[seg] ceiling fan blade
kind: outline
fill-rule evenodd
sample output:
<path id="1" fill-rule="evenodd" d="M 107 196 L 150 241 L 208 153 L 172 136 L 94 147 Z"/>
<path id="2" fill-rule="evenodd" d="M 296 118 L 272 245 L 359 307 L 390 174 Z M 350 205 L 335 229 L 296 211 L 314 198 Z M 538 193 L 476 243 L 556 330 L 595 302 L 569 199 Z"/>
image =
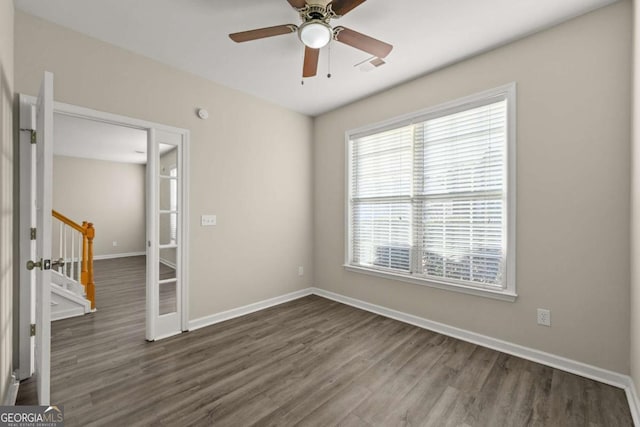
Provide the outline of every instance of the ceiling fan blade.
<path id="1" fill-rule="evenodd" d="M 252 30 L 229 34 L 229 37 L 234 41 L 239 43 L 269 37 L 280 35 L 287 34 L 297 31 L 297 26 L 292 24 L 288 24 L 286 25 L 282 25 L 270 27 L 263 28 Z"/>
<path id="2" fill-rule="evenodd" d="M 317 71 L 320 49 L 316 49 L 310 48 L 305 46 L 305 51 L 303 69 L 303 77 L 311 77 L 316 75 Z"/>
<path id="3" fill-rule="evenodd" d="M 306 1 L 304 0 L 287 0 L 291 5 L 293 7 L 297 9 L 298 9 L 302 8 L 306 6 Z"/>
<path id="4" fill-rule="evenodd" d="M 334 29 L 334 35 L 335 39 L 350 46 L 357 48 L 379 58 L 385 58 L 390 53 L 394 46 L 350 29 L 340 26 L 335 28 Z"/>
<path id="5" fill-rule="evenodd" d="M 347 13 L 366 1 L 367 0 L 335 0 L 330 3 L 332 9 L 335 14 L 339 16 L 343 16 L 347 14 Z"/>

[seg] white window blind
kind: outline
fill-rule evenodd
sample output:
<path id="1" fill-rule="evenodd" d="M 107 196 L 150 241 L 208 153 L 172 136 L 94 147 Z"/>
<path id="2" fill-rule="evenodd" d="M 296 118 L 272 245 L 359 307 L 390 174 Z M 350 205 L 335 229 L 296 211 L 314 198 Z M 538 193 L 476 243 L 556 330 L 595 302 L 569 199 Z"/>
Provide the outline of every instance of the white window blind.
<path id="1" fill-rule="evenodd" d="M 348 265 L 389 272 L 428 281 L 494 290 L 509 289 L 506 272 L 508 261 L 508 177 L 509 167 L 508 97 L 505 92 L 413 117 L 395 127 L 388 124 L 379 131 L 373 130 L 349 138 L 350 165 L 349 228 L 349 254 Z"/>

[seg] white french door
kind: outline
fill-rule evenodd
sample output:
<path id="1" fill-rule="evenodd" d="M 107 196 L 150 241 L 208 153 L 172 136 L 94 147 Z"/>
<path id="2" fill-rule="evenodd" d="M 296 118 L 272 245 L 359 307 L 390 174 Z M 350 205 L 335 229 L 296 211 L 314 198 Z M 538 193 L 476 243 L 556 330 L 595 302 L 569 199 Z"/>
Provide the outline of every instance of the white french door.
<path id="1" fill-rule="evenodd" d="M 31 218 L 35 220 L 35 251 L 32 251 L 32 258 L 26 267 L 34 273 L 35 279 L 35 375 L 39 405 L 50 405 L 50 330 L 51 272 L 51 233 L 52 211 L 52 181 L 53 145 L 53 74 L 45 72 L 36 106 L 36 136 L 35 141 L 35 163 L 31 163 L 35 170 L 35 185 L 31 185 L 32 191 L 31 198 L 35 212 L 35 217 L 31 211 Z"/>
<path id="2" fill-rule="evenodd" d="M 146 339 L 151 341 L 177 334 L 187 329 L 183 314 L 183 279 L 185 275 L 183 270 L 184 230 L 184 213 L 185 203 L 184 192 L 185 184 L 183 167 L 184 149 L 183 134 L 163 130 L 149 129 L 148 135 L 147 188 L 147 302 L 147 318 Z"/>

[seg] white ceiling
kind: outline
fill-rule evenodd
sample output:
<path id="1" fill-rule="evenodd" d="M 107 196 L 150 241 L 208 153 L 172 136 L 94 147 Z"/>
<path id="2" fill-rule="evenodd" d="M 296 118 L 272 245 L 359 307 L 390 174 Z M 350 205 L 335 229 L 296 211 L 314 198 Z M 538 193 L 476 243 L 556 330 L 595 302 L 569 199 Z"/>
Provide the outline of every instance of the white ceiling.
<path id="1" fill-rule="evenodd" d="M 85 158 L 116 162 L 146 164 L 147 160 L 147 132 L 143 130 L 110 124 L 56 113 L 54 117 L 54 154 L 62 156 Z"/>
<path id="2" fill-rule="evenodd" d="M 331 21 L 333 25 L 342 25 L 392 44 L 395 48 L 387 58 L 387 64 L 366 73 L 353 66 L 370 56 L 338 42 L 331 42 L 331 79 L 327 78 L 328 48 L 322 49 L 318 76 L 308 79 L 301 85 L 303 47 L 296 34 L 280 36 L 239 44 L 234 43 L 227 37 L 228 33 L 288 23 L 299 24 L 299 18 L 295 10 L 284 0 L 14 0 L 19 9 L 181 69 L 309 115 L 316 115 L 419 76 L 446 65 L 616 1 L 610 0 L 370 0 L 356 8 L 343 18 Z"/>

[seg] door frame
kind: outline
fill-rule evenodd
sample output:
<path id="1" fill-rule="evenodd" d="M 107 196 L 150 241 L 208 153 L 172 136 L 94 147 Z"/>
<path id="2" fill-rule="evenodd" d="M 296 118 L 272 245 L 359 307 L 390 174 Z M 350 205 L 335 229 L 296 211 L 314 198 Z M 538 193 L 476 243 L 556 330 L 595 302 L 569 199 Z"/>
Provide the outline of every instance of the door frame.
<path id="1" fill-rule="evenodd" d="M 181 287 L 180 302 L 181 315 L 180 320 L 182 332 L 188 331 L 189 313 L 189 276 L 188 272 L 189 258 L 189 190 L 190 140 L 190 130 L 149 121 L 101 111 L 66 103 L 54 101 L 54 113 L 142 130 L 151 135 L 157 131 L 162 131 L 181 135 L 183 143 L 182 155 L 179 167 L 182 167 L 182 197 L 180 201 L 181 214 L 179 221 L 182 228 L 182 240 L 179 248 L 183 267 L 180 272 Z M 20 349 L 20 370 L 23 375 L 31 370 L 31 360 L 30 353 L 23 350 L 22 342 L 26 339 L 29 343 L 29 337 L 22 332 L 19 337 Z M 24 105 L 36 105 L 37 98 L 29 95 L 19 94 L 20 99 L 24 101 Z M 158 160 L 147 152 L 147 167 L 157 167 Z M 146 206 L 145 211 L 147 225 L 155 220 L 151 217 L 156 214 Z M 150 329 L 147 324 L 146 331 L 146 338 L 150 341 L 162 338 L 150 335 Z M 149 323 L 150 308 L 148 298 L 145 307 L 146 323 Z M 152 237 L 147 235 L 145 243 L 145 253 L 149 256 L 149 241 Z M 145 285 L 147 294 L 150 293 L 150 283 L 148 278 Z M 150 184 L 146 183 L 145 192 L 149 191 Z M 20 282 L 21 291 L 24 287 L 21 277 Z M 21 316 L 24 305 L 21 298 Z M 29 347 L 24 345 L 25 350 Z"/>

